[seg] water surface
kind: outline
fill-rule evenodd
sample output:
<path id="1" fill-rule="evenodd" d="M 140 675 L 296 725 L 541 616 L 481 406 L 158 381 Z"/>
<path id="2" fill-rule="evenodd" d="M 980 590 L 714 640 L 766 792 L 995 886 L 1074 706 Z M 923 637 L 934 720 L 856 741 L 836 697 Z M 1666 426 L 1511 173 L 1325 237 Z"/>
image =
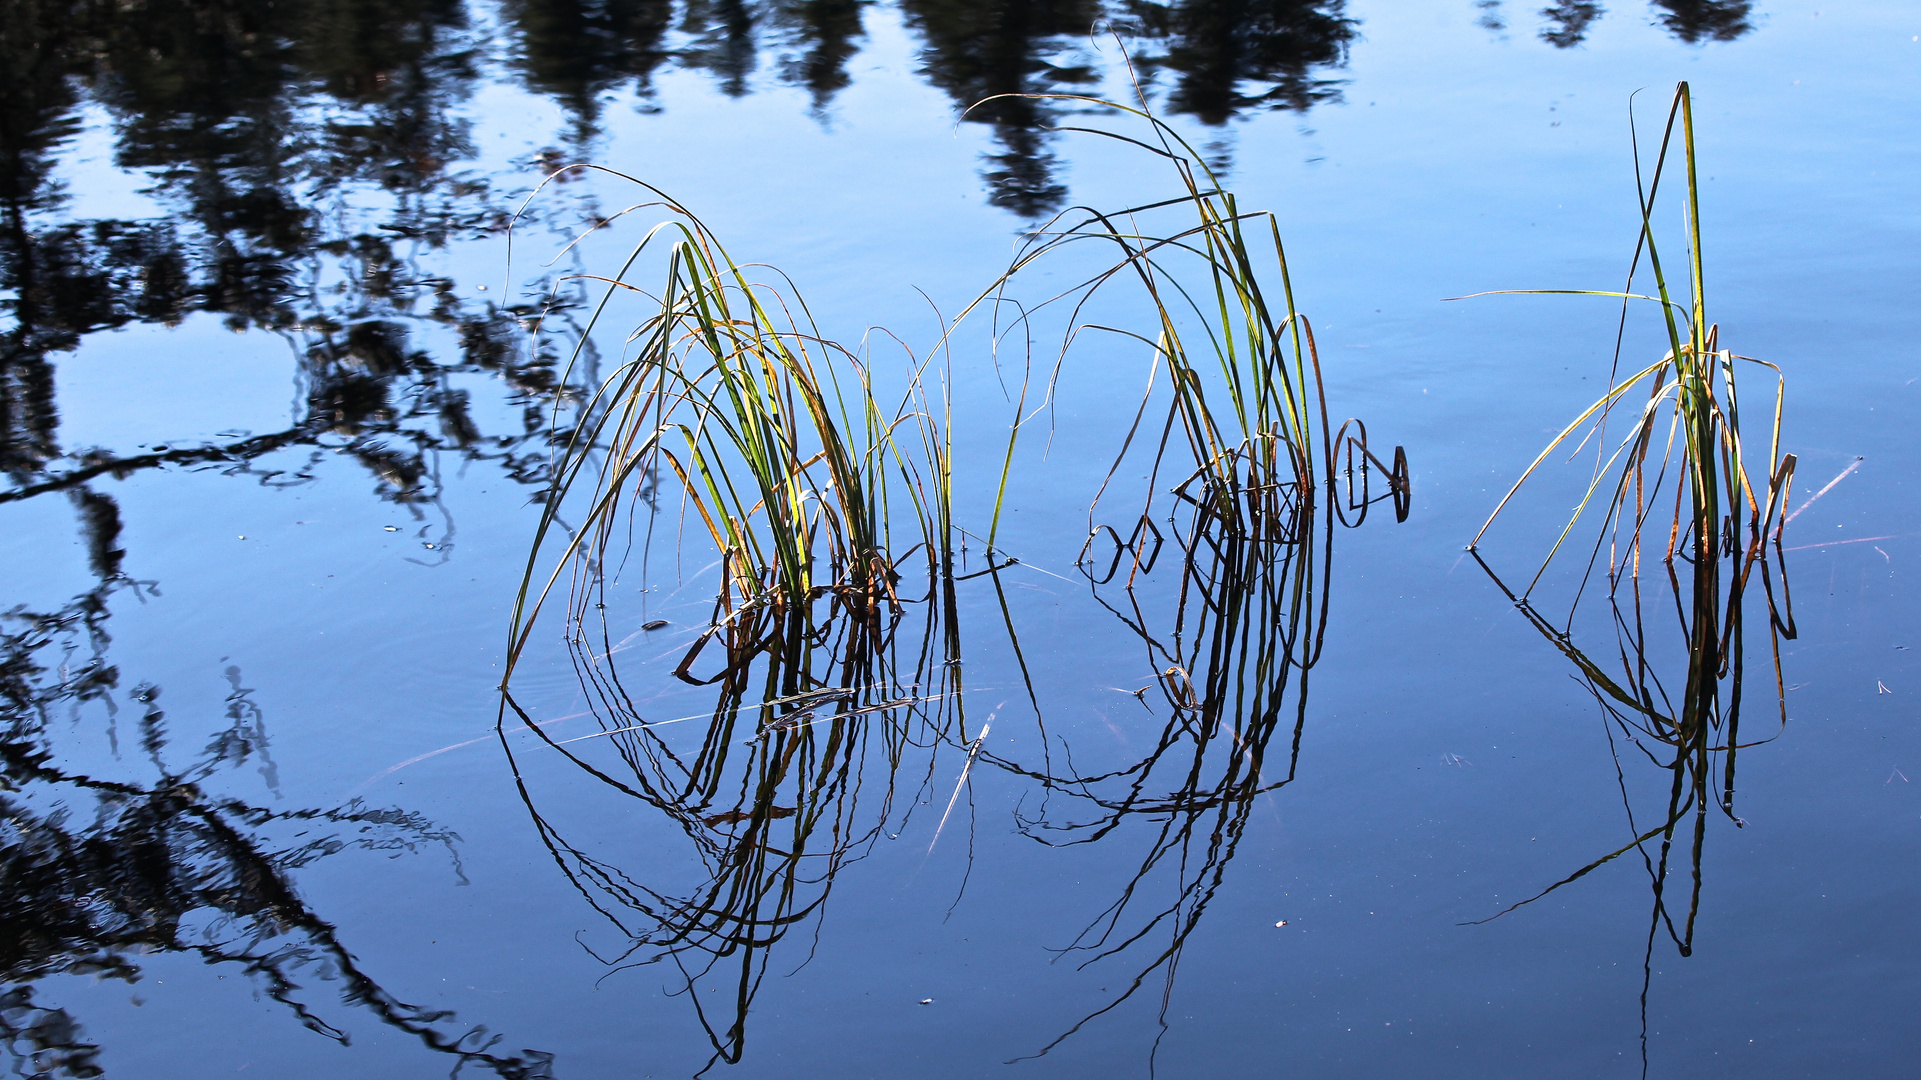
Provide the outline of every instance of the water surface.
<path id="1" fill-rule="evenodd" d="M 16 1075 L 601 1076 L 1361 1075 L 1494 1076 L 1907 1075 L 1916 1046 L 1917 632 L 1904 581 L 1921 551 L 1914 499 L 1921 25 L 1905 5 L 1369 3 L 352 3 L 91 5 L 22 0 L 4 23 L 0 398 L 0 680 L 6 712 L 4 1022 Z M 1316 652 L 1287 654 L 1258 703 L 1225 708 L 1234 738 L 1194 744 L 1145 627 L 1182 613 L 1171 561 L 1133 595 L 1077 572 L 1093 495 L 1140 393 L 1143 355 L 1102 343 L 1069 356 L 1049 444 L 1025 444 L 997 543 L 1021 563 L 959 584 L 952 612 L 914 610 L 888 661 L 898 683 L 933 685 L 948 623 L 962 635 L 966 711 L 871 723 L 834 753 L 810 860 L 744 942 L 687 936 L 659 915 L 724 874 L 730 809 L 639 797 L 593 778 L 531 731 L 495 732 L 509 615 L 551 472 L 550 431 L 620 359 L 622 322 L 567 368 L 590 292 L 565 274 L 606 268 L 643 228 L 637 215 L 563 255 L 567 240 L 638 198 L 616 178 L 560 173 L 507 235 L 526 195 L 569 161 L 616 167 L 688 202 L 741 256 L 784 268 L 839 339 L 885 325 L 916 349 L 1004 268 L 1021 234 L 1063 207 L 1123 207 L 1171 194 L 1168 174 L 1125 147 L 1060 129 L 1090 120 L 1082 106 L 997 93 L 1130 94 L 1123 44 L 1152 103 L 1252 206 L 1279 214 L 1300 306 L 1315 319 L 1331 408 L 1411 458 L 1413 507 L 1314 542 Z M 1579 297 L 1444 298 L 1501 288 L 1618 288 L 1638 229 L 1628 102 L 1637 90 L 1644 142 L 1678 79 L 1696 96 L 1708 289 L 1725 344 L 1783 368 L 1797 507 L 1841 475 L 1783 534 L 1799 636 L 1782 645 L 1788 724 L 1740 757 L 1738 817 L 1707 820 L 1693 935 L 1669 936 L 1640 855 L 1618 858 L 1513 914 L 1472 926 L 1624 845 L 1665 803 L 1667 774 L 1613 744 L 1595 698 L 1463 548 L 1510 482 L 1606 379 L 1619 309 Z M 715 696 L 670 674 L 712 611 L 713 573 L 694 558 L 613 604 L 639 715 L 660 720 L 712 712 Z M 984 531 L 1012 407 L 979 337 L 961 336 L 953 360 L 958 520 Z M 556 622 L 516 675 L 516 699 L 555 741 L 600 730 Z M 1480 553 L 1506 580 L 1552 543 L 1576 474 L 1505 520 Z M 1259 635 L 1300 611 L 1270 596 L 1234 632 Z M 1139 801 L 1063 777 L 1146 777 Z M 605 737 L 573 746 L 597 769 L 623 764 Z M 1167 744 L 1204 754 L 1202 798 Z M 706 720 L 662 731 L 698 745 Z"/>

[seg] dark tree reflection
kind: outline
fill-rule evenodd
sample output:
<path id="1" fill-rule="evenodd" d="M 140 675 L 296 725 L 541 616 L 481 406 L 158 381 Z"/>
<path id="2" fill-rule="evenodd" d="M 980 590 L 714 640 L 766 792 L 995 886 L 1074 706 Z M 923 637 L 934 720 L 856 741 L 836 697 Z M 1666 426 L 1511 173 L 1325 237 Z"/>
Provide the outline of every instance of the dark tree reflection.
<path id="1" fill-rule="evenodd" d="M 1688 44 L 1734 41 L 1754 28 L 1749 20 L 1753 0 L 1653 0 L 1657 23 L 1679 40 Z M 1556 0 L 1555 4 L 1539 12 L 1547 22 L 1540 32 L 1541 39 L 1558 48 L 1570 48 L 1584 41 L 1591 25 L 1607 11 L 1597 0 Z"/>
<path id="2" fill-rule="evenodd" d="M 1554 6 L 1540 11 L 1548 24 L 1539 32 L 1542 39 L 1558 48 L 1569 48 L 1584 40 L 1591 24 L 1603 14 L 1604 8 L 1594 0 L 1559 0 Z"/>
<path id="3" fill-rule="evenodd" d="M 671 56 L 664 40 L 672 22 L 673 4 L 667 0 L 506 0 L 502 11 L 518 35 L 515 61 L 529 89 L 556 99 L 575 118 L 577 142 L 593 134 L 603 93 L 628 85 L 644 101 L 652 100 L 654 74 Z"/>
<path id="4" fill-rule="evenodd" d="M 483 1028 L 459 1029 L 450 1013 L 408 1005 L 380 987 L 296 892 L 293 875 L 312 861 L 354 847 L 404 851 L 455 839 L 415 814 L 360 805 L 293 811 L 263 807 L 216 791 L 226 770 L 251 762 L 273 779 L 264 726 L 235 669 L 226 727 L 180 765 L 151 684 L 128 689 L 108 657 L 110 601 L 152 592 L 126 576 L 120 505 L 98 483 L 157 468 L 210 466 L 272 484 L 303 483 L 327 455 L 367 470 L 377 495 L 422 515 L 437 506 L 441 456 L 494 463 L 513 479 L 541 479 L 544 434 L 559 387 L 551 361 L 519 347 L 521 311 L 459 301 L 449 282 L 421 269 L 422 254 L 498 230 L 506 217 L 485 180 L 455 170 L 472 148 L 455 108 L 476 86 L 475 53 L 458 2 L 213 4 L 164 2 L 121 5 L 19 3 L 0 26 L 0 297 L 10 321 L 0 342 L 0 504 L 63 496 L 72 508 L 97 585 L 58 611 L 11 607 L 0 619 L 0 1032 L 22 1076 L 100 1076 L 101 1053 L 67 1011 L 44 1003 L 47 980 L 63 974 L 139 979 L 143 953 L 184 952 L 242 968 L 311 1030 L 345 1041 L 320 985 L 466 1067 L 527 1079 L 549 1075 L 545 1054 L 501 1052 Z M 97 331 L 207 316 L 279 337 L 295 356 L 307 403 L 282 430 L 130 454 L 59 445 L 54 359 Z M 108 112 L 116 164 L 148 177 L 165 215 L 143 220 L 73 218 L 55 174 L 89 100 Z M 491 373 L 525 412 L 502 434 L 485 433 L 453 379 L 463 372 Z M 149 764 L 113 777 L 69 765 L 75 721 Z M 137 739 L 124 739 L 116 717 L 138 714 Z M 430 545 L 446 558 L 452 518 Z"/>
<path id="5" fill-rule="evenodd" d="M 1078 51 L 1103 12 L 1096 0 L 993 0 L 984 4 L 948 0 L 903 0 L 902 8 L 911 28 L 922 36 L 921 69 L 931 83 L 948 93 L 969 121 L 991 125 L 1001 149 L 989 155 L 983 177 L 989 188 L 989 202 L 1025 217 L 1037 217 L 1060 207 L 1068 189 L 1055 178 L 1056 164 L 1046 132 L 1057 111 L 1041 101 L 997 96 L 1083 92 L 1099 81 L 1099 71 Z"/>
<path id="6" fill-rule="evenodd" d="M 224 312 L 236 326 L 290 327 L 297 320 L 280 299 L 296 289 L 290 263 L 326 241 L 315 197 L 359 180 L 413 198 L 404 212 L 432 213 L 421 198 L 455 181 L 447 167 L 471 152 L 466 128 L 453 107 L 475 87 L 471 45 L 458 37 L 465 10 L 438 0 L 377 5 L 205 3 L 200 0 L 156 0 L 137 11 L 101 12 L 86 62 L 90 87 L 116 118 L 116 164 L 157 178 L 160 195 L 198 235 L 182 239 L 207 273 L 197 305 Z M 353 107 L 346 117 L 326 116 L 314 108 L 320 95 Z"/>
<path id="7" fill-rule="evenodd" d="M 902 8 L 925 42 L 922 65 L 930 81 L 950 94 L 969 120 L 992 125 L 1001 149 L 989 156 L 984 174 L 992 203 L 1031 218 L 1057 210 L 1067 198 L 1047 136 L 1062 110 L 1055 102 L 999 95 L 1085 93 L 1102 79 L 1085 36 L 1106 23 L 1125 33 L 1139 71 L 1150 83 L 1163 70 L 1173 75 L 1166 107 L 1217 125 L 1246 110 L 1273 108 L 1299 110 L 1339 97 L 1335 82 L 1318 73 L 1343 64 L 1357 24 L 1344 16 L 1342 0 L 1188 0 L 1166 4 L 1135 0 L 1114 8 L 1073 0 L 1034 4 L 961 4 L 931 0 L 906 0 Z"/>
<path id="8" fill-rule="evenodd" d="M 816 111 L 824 110 L 833 97 L 852 83 L 846 66 L 859 49 L 857 42 L 864 36 L 862 17 L 871 0 L 780 0 L 773 10 L 773 23 L 783 39 L 784 51 L 780 72 L 784 82 L 805 88 L 810 94 Z"/>
<path id="9" fill-rule="evenodd" d="M 0 1032 L 16 1076 L 101 1077 L 100 1050 L 68 1010 L 38 1002 L 47 981 L 63 974 L 139 982 L 149 955 L 186 952 L 210 964 L 236 965 L 309 1030 L 344 1044 L 349 1038 L 312 991 L 331 984 L 340 1005 L 365 1011 L 463 1065 L 515 1080 L 551 1077 L 550 1054 L 504 1052 L 483 1027 L 460 1028 L 453 1013 L 406 1004 L 376 982 L 294 888 L 294 873 L 317 860 L 352 849 L 404 852 L 452 845 L 458 838 L 415 813 L 351 803 L 331 809 L 274 810 L 215 792 L 221 775 L 254 761 L 273 785 L 265 722 L 233 667 L 225 723 L 185 765 L 175 764 L 159 686 L 143 683 L 123 691 L 121 673 L 108 657 L 110 606 L 115 594 L 150 594 L 153 586 L 114 574 L 55 612 L 15 608 L 0 616 Z M 75 720 L 105 720 L 110 738 L 122 709 L 138 712 L 138 756 L 147 759 L 146 776 L 106 776 L 61 764 Z M 102 496 L 82 493 L 91 511 L 85 517 L 98 570 L 112 565 L 118 514 Z M 116 759 L 108 769 L 128 774 L 143 771 Z"/>
<path id="10" fill-rule="evenodd" d="M 1659 18 L 1662 25 L 1682 41 L 1692 44 L 1708 41 L 1733 41 L 1753 29 L 1748 19 L 1752 6 L 1751 0 L 1655 0 L 1655 7 L 1663 12 Z"/>
<path id="11" fill-rule="evenodd" d="M 323 2 L 225 7 L 163 0 L 132 15 L 80 5 L 29 5 L 0 31 L 10 89 L 0 110 L 0 215 L 0 304 L 12 318 L 0 350 L 0 463 L 15 486 L 0 493 L 0 504 L 161 466 L 218 463 L 280 484 L 307 479 L 311 463 L 267 457 L 292 446 L 340 455 L 370 470 L 380 496 L 415 506 L 434 502 L 440 452 L 496 461 L 512 476 L 537 480 L 548 410 L 559 390 L 551 356 L 528 355 L 516 342 L 524 311 L 462 301 L 421 259 L 461 239 L 490 236 L 508 217 L 486 180 L 453 169 L 471 151 L 464 123 L 452 115 L 478 78 L 462 5 L 441 0 L 394 4 Z M 283 430 L 212 445 L 164 446 L 132 457 L 58 445 L 52 355 L 75 348 L 86 334 L 139 323 L 174 325 L 196 314 L 218 315 L 231 329 L 262 329 L 282 337 L 297 359 L 309 410 Z M 56 162 L 78 129 L 81 91 L 113 113 L 116 161 L 155 180 L 150 195 L 173 212 L 152 220 L 62 219 L 68 197 L 53 179 Z M 454 375 L 489 372 L 525 407 L 521 425 L 501 435 L 483 434 Z"/>
<path id="12" fill-rule="evenodd" d="M 1183 0 L 1173 3 L 1131 0 L 1125 6 L 1130 25 L 1150 46 L 1137 56 L 1142 69 L 1149 73 L 1164 69 L 1175 76 L 1167 104 L 1172 111 L 1189 114 L 1207 124 L 1218 125 L 1245 111 L 1263 109 L 1304 110 L 1339 97 L 1338 83 L 1318 73 L 1345 65 L 1348 48 L 1357 35 L 1357 21 L 1346 17 L 1343 0 Z"/>
<path id="13" fill-rule="evenodd" d="M 78 131 L 77 96 L 72 78 L 75 32 L 65 5 L 48 0 L 22 0 L 0 22 L 0 215 L 0 293 L 10 293 L 12 322 L 0 344 L 0 468 L 16 479 L 57 455 L 53 371 L 44 354 L 51 349 L 71 347 L 78 335 L 69 327 L 96 323 L 105 298 L 98 281 L 87 281 L 71 252 L 79 238 L 69 229 L 40 239 L 31 216 L 58 204 L 61 192 L 51 178 L 60 148 Z"/>
<path id="14" fill-rule="evenodd" d="M 690 37 L 682 49 L 683 61 L 690 67 L 707 71 L 718 80 L 720 90 L 729 97 L 743 97 L 752 90 L 749 79 L 758 64 L 757 11 L 745 0 L 684 0 L 683 31 Z"/>

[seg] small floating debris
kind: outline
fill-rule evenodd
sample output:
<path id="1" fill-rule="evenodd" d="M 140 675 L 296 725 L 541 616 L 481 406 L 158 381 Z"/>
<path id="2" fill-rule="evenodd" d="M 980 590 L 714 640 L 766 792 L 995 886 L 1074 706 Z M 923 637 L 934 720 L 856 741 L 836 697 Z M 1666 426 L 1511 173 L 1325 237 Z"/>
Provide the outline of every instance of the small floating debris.
<path id="1" fill-rule="evenodd" d="M 736 824 L 753 820 L 756 815 L 754 811 L 738 809 L 716 814 L 703 819 L 705 824 L 710 828 L 728 824 Z M 765 808 L 761 816 L 769 820 L 785 819 L 794 816 L 797 812 L 796 808 L 788 807 L 771 806 Z"/>
<path id="2" fill-rule="evenodd" d="M 646 622 L 642 626 L 642 631 L 651 631 L 660 629 L 669 625 L 668 620 L 662 619 L 657 619 Z"/>
<path id="3" fill-rule="evenodd" d="M 383 530 L 389 532 L 396 532 L 400 530 L 397 526 L 387 525 L 389 526 L 383 526 Z"/>

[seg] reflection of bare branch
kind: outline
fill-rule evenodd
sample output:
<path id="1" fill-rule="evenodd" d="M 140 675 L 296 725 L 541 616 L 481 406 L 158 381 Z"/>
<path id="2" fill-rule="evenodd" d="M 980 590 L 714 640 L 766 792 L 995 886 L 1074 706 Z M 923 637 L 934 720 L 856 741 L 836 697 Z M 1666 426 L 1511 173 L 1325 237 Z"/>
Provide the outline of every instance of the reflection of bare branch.
<path id="1" fill-rule="evenodd" d="M 145 951 L 191 952 L 210 962 L 239 964 L 309 1029 L 344 1043 L 347 1033 L 323 1018 L 302 992 L 304 978 L 338 983 L 342 1000 L 417 1038 L 428 1048 L 511 1080 L 550 1078 L 549 1054 L 500 1054 L 484 1028 L 456 1029 L 452 1012 L 408 1005 L 374 982 L 337 938 L 336 930 L 297 898 L 289 872 L 348 848 L 409 851 L 429 842 L 451 850 L 457 837 L 412 812 L 366 808 L 357 801 L 329 810 L 273 810 L 209 794 L 204 785 L 220 770 L 265 755 L 264 728 L 234 669 L 229 669 L 231 729 L 216 736 L 201 757 L 183 770 L 165 765 L 166 731 L 155 688 L 142 683 L 131 696 L 144 706 L 142 741 L 160 773 L 152 784 L 98 778 L 58 768 L 47 722 L 54 707 L 109 701 L 119 675 L 105 660 L 107 599 L 126 579 L 111 579 L 57 613 L 8 612 L 0 636 L 0 746 L 0 829 L 7 855 L 0 874 L 0 978 L 15 985 L 0 998 L 0 1033 L 32 1076 L 58 1064 L 76 1076 L 88 1075 L 98 1048 L 84 1043 L 70 1015 L 33 1004 L 31 984 L 52 974 L 92 974 L 135 981 Z M 299 828 L 291 842 L 279 844 L 268 833 L 279 825 Z M 69 665 L 77 652 L 91 657 L 76 670 Z"/>

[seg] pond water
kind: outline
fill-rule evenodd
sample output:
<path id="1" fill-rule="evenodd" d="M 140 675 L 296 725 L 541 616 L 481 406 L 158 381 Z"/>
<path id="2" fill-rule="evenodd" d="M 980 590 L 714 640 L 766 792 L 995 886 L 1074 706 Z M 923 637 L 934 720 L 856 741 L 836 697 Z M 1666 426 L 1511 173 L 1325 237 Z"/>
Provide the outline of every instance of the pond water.
<path id="1" fill-rule="evenodd" d="M 0 648 L 4 751 L 0 1022 L 16 1076 L 978 1077 L 983 1076 L 1908 1076 L 1921 1049 L 1921 663 L 1921 510 L 1911 480 L 1921 462 L 1921 14 L 1899 2 L 1371 0 L 953 3 L 942 0 L 329 0 L 16 3 L 1 26 Z M 592 393 L 644 346 L 645 298 L 623 292 L 595 324 L 600 285 L 663 212 L 628 179 L 563 166 L 603 164 L 681 200 L 739 260 L 781 268 L 826 338 L 855 343 L 881 399 L 908 392 L 915 363 L 930 413 L 898 428 L 951 438 L 953 566 L 900 543 L 885 634 L 824 614 L 806 661 L 773 649 L 715 647 L 720 554 L 658 458 L 591 566 L 562 558 L 566 536 L 592 534 L 585 489 L 552 494 L 573 433 L 605 415 Z M 1144 121 L 1079 101 L 994 94 L 1140 95 L 1251 210 L 1276 214 L 1296 307 L 1311 318 L 1328 416 L 1366 421 L 1376 497 L 1397 446 L 1409 461 L 1405 522 L 1384 499 L 1349 529 L 1343 475 L 1241 536 L 1169 493 L 1193 468 L 1135 469 L 1163 421 L 1151 418 L 1103 491 L 1144 400 L 1159 325 L 1138 290 L 1101 292 L 1079 318 L 1144 335 L 1080 334 L 1041 407 L 1068 314 L 1020 325 L 1001 304 L 941 334 L 1059 211 L 1137 207 L 1184 193 L 1166 158 L 1076 127 L 1153 138 Z M 1633 111 L 1646 178 L 1676 81 L 1691 85 L 1705 298 L 1722 347 L 1777 365 L 1786 384 L 1778 448 L 1798 461 L 1779 533 L 1726 610 L 1745 613 L 1745 662 L 1704 684 L 1747 722 L 1677 749 L 1605 688 L 1642 662 L 1678 694 L 1693 653 L 1666 562 L 1645 558 L 1646 652 L 1622 645 L 1640 612 L 1593 578 L 1570 615 L 1598 516 L 1517 608 L 1607 443 L 1565 444 L 1470 555 L 1465 546 L 1541 449 L 1609 385 L 1667 348 L 1657 312 L 1588 296 L 1461 296 L 1505 289 L 1619 290 L 1640 253 Z M 1743 365 L 1750 466 L 1766 487 L 1773 373 Z M 1093 263 L 1073 248 L 1022 271 L 1023 304 L 1069 288 Z M 520 649 L 502 700 L 518 594 L 572 565 Z M 1682 204 L 1673 160 L 1655 216 L 1675 236 Z"/>

